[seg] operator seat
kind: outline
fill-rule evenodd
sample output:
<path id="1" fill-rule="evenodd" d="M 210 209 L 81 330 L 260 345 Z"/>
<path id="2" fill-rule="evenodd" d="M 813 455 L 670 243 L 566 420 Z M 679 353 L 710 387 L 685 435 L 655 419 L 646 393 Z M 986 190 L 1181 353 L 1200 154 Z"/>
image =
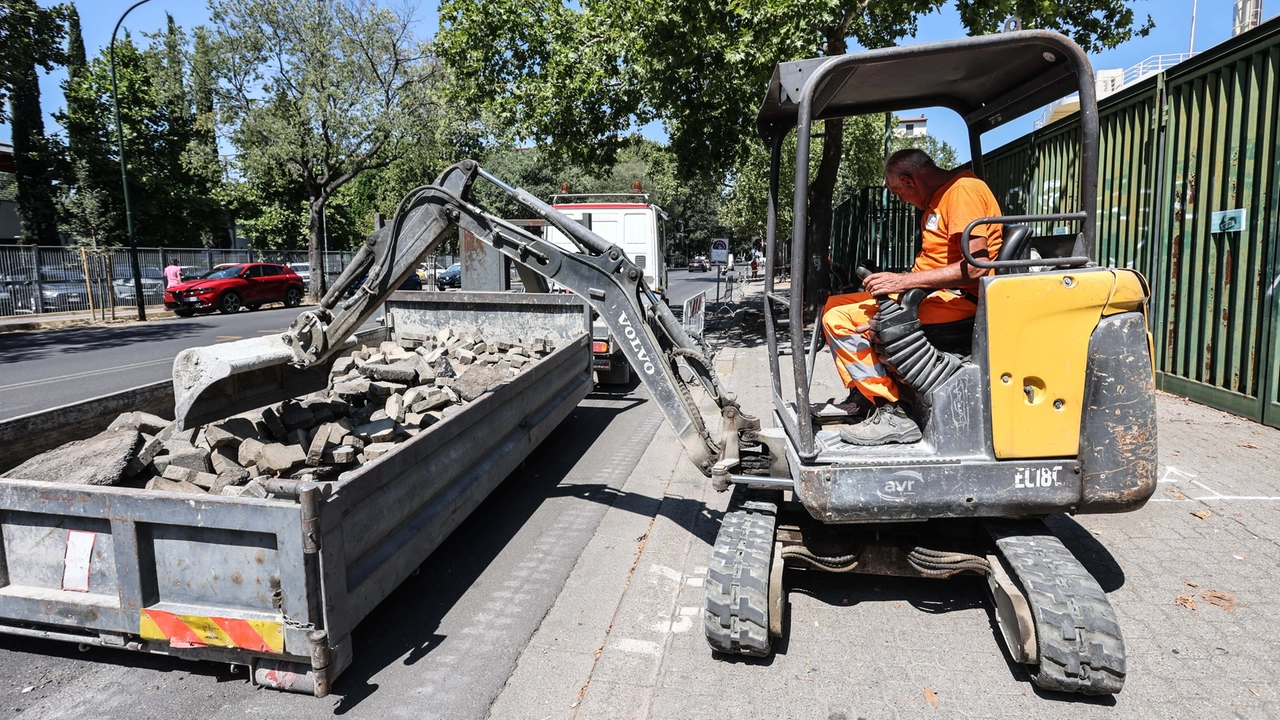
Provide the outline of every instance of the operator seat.
<path id="1" fill-rule="evenodd" d="M 971 355 L 972 349 L 974 318 L 947 323 L 921 325 L 921 330 L 927 339 L 940 350 L 963 356 Z M 1002 243 L 997 259 L 1006 260 L 1016 256 L 1030 234 L 1031 227 L 1025 225 L 1003 225 L 1002 230 Z"/>

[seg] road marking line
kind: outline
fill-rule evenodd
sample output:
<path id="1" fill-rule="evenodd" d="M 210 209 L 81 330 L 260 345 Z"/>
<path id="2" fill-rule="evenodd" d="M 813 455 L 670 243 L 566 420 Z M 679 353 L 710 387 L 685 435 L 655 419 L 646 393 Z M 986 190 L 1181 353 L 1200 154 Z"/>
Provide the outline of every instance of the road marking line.
<path id="1" fill-rule="evenodd" d="M 121 371 L 161 364 L 172 364 L 174 358 L 161 359 L 141 362 L 109 368 L 105 368 L 60 376 L 0 386 L 1 391 L 23 388 L 81 378 L 111 372 Z"/>

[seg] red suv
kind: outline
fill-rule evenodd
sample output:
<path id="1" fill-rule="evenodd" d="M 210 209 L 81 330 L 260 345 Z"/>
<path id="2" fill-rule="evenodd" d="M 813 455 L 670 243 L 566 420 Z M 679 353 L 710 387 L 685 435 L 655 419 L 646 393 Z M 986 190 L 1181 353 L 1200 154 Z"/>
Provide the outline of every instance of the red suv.
<path id="1" fill-rule="evenodd" d="M 165 306 L 181 317 L 189 317 L 200 311 L 218 310 L 223 313 L 235 313 L 246 307 L 250 310 L 256 310 L 266 303 L 279 302 L 290 308 L 298 306 L 304 296 L 303 280 L 284 264 L 250 263 L 235 265 L 215 270 L 196 280 L 182 283 L 166 290 L 164 296 Z"/>

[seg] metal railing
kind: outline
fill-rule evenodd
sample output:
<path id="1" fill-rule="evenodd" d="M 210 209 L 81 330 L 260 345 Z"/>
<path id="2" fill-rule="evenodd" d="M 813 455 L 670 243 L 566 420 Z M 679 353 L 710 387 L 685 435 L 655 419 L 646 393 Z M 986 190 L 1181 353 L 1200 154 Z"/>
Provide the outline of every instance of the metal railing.
<path id="1" fill-rule="evenodd" d="M 111 318 L 113 311 L 126 316 L 129 309 L 136 309 L 137 300 L 128 249 L 105 250 L 73 247 L 21 246 L 0 246 L 0 317 L 54 313 L 91 311 Z M 138 252 L 143 284 L 143 302 L 147 305 L 162 305 L 165 282 L 163 271 L 170 261 L 176 261 L 182 269 L 184 279 L 197 279 L 220 265 L 253 262 L 289 263 L 308 282 L 310 277 L 307 251 L 271 251 L 169 248 L 140 248 Z M 325 272 L 328 283 L 333 283 L 354 256 L 354 252 L 332 251 L 325 254 Z M 451 254 L 430 257 L 426 262 L 424 287 L 434 286 L 433 269 L 444 270 L 457 260 Z"/>

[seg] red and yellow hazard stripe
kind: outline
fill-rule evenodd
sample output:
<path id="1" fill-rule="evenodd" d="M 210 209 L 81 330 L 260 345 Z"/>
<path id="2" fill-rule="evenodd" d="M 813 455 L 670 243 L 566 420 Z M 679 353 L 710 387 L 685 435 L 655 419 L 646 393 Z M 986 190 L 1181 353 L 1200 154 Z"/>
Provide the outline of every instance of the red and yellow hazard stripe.
<path id="1" fill-rule="evenodd" d="M 283 624 L 279 622 L 176 614 L 154 609 L 142 609 L 139 635 L 146 640 L 166 640 L 174 647 L 195 647 L 212 646 L 234 648 L 267 653 L 282 653 L 284 648 Z"/>

